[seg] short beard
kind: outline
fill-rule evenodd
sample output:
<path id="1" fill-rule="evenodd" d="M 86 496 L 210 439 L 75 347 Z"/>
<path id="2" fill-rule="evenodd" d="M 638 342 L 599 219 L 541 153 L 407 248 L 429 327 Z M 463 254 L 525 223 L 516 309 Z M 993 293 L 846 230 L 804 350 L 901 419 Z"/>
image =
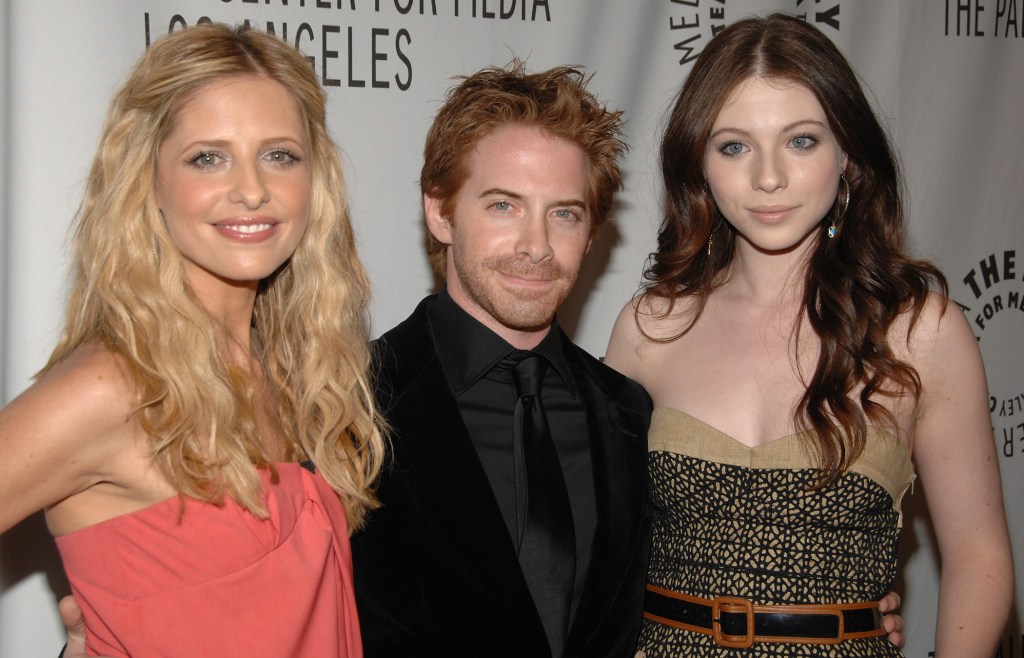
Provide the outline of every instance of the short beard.
<path id="1" fill-rule="evenodd" d="M 569 271 L 552 261 L 534 264 L 515 257 L 499 257 L 489 258 L 474 264 L 464 262 L 459 251 L 454 251 L 453 256 L 457 277 L 465 293 L 472 301 L 503 326 L 518 331 L 537 331 L 549 327 L 557 311 L 571 290 L 578 276 L 578 271 Z M 486 271 L 556 281 L 562 284 L 532 295 L 527 289 L 514 296 L 502 290 L 493 290 L 496 279 L 483 276 Z"/>

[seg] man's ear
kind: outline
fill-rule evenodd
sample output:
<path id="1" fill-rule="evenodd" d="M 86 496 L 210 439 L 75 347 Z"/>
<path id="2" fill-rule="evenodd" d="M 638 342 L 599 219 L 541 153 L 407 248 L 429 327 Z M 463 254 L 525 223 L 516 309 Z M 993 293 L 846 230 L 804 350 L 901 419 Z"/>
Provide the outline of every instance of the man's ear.
<path id="1" fill-rule="evenodd" d="M 442 201 L 425 193 L 422 198 L 425 219 L 427 227 L 433 237 L 443 244 L 448 245 L 452 244 L 452 231 L 449 219 L 442 215 Z"/>

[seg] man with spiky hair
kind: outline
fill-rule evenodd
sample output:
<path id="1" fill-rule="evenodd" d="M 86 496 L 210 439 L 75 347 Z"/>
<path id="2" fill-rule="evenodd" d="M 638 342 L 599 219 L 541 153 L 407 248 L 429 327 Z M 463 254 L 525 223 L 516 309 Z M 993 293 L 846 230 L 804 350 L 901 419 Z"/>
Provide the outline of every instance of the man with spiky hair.
<path id="1" fill-rule="evenodd" d="M 617 162 L 623 152 L 620 112 L 608 111 L 586 88 L 585 76 L 569 66 L 531 75 L 515 61 L 509 67 L 482 69 L 450 91 L 428 134 L 421 183 L 431 262 L 446 289 L 422 301 L 410 317 L 375 342 L 377 399 L 390 423 L 394 454 L 377 492 L 382 504 L 353 538 L 356 585 L 365 650 L 368 658 L 404 656 L 632 656 L 638 633 L 650 526 L 647 512 L 646 437 L 651 402 L 642 388 L 576 347 L 559 328 L 554 315 L 572 288 L 597 227 L 607 218 L 621 180 Z M 523 393 L 525 379 L 540 381 L 539 394 Z"/>

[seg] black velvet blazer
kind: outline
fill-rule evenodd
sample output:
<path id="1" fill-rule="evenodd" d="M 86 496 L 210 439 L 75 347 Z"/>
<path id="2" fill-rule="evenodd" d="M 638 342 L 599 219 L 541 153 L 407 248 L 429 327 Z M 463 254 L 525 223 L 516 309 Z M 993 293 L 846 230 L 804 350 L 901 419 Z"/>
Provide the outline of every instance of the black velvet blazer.
<path id="1" fill-rule="evenodd" d="M 435 297 L 427 297 L 409 318 L 374 342 L 376 395 L 391 428 L 392 458 L 377 490 L 382 506 L 371 513 L 366 526 L 352 537 L 356 593 L 366 658 L 456 656 L 528 658 L 550 656 L 545 634 L 522 574 L 506 526 L 449 387 L 431 337 L 428 314 Z M 650 537 L 646 466 L 646 438 L 652 403 L 641 386 L 604 365 L 565 338 L 564 348 L 571 374 L 583 400 L 592 441 L 598 516 L 593 556 L 579 608 L 571 626 L 565 656 L 632 657 L 642 614 L 642 597 Z"/>

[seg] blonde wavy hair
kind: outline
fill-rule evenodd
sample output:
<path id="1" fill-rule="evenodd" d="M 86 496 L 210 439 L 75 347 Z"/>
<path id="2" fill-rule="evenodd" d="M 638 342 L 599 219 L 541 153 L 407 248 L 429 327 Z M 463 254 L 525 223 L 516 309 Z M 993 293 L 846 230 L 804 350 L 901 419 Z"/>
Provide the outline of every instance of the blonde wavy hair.
<path id="1" fill-rule="evenodd" d="M 359 528 L 367 511 L 377 506 L 372 486 L 384 460 L 385 443 L 368 378 L 368 277 L 357 256 L 347 205 L 340 156 L 326 128 L 326 97 L 307 58 L 280 39 L 252 28 L 207 24 L 176 32 L 153 43 L 111 102 L 76 223 L 73 241 L 73 286 L 68 303 L 65 331 L 41 375 L 85 344 L 101 343 L 124 362 L 138 393 L 135 414 L 149 436 L 153 462 L 182 495 L 219 504 L 228 496 L 258 516 L 266 516 L 257 469 L 274 467 L 258 436 L 253 377 L 227 360 L 224 329 L 201 307 L 185 282 L 183 259 L 164 226 L 155 196 L 158 151 L 183 104 L 203 85 L 232 76 L 257 75 L 277 81 L 293 94 L 306 126 L 313 182 L 308 227 L 292 258 L 258 286 L 252 324 L 258 340 L 253 350 L 272 393 L 290 458 L 312 460 L 346 505 L 351 529 Z"/>

